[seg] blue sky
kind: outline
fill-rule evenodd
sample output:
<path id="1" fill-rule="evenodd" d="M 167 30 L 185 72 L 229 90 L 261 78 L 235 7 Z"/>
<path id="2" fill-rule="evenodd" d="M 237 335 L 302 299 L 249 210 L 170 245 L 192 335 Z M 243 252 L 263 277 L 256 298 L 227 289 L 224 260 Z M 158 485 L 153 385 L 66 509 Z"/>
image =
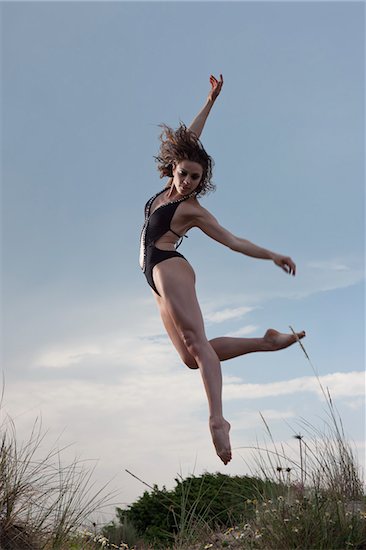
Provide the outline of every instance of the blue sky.
<path id="1" fill-rule="evenodd" d="M 158 123 L 190 123 L 208 95 L 210 73 L 224 75 L 224 86 L 201 138 L 215 162 L 214 180 L 218 190 L 201 201 L 232 232 L 265 247 L 292 256 L 299 270 L 292 279 L 271 263 L 237 255 L 193 229 L 181 250 L 196 269 L 198 291 L 209 337 L 224 335 L 260 336 L 267 328 L 307 330 L 305 345 L 324 384 L 329 387 L 362 462 L 364 443 L 364 8 L 363 2 L 38 2 L 2 2 L 2 214 L 3 368 L 6 384 L 4 409 L 16 419 L 19 437 L 26 437 L 36 416 L 41 415 L 49 437 L 74 444 L 68 452 L 99 461 L 96 474 L 100 482 L 113 478 L 112 486 L 120 492 L 119 504 L 132 502 L 145 488 L 125 473 L 126 467 L 148 482 L 173 486 L 177 472 L 221 471 L 233 474 L 247 474 L 246 450 L 234 450 L 234 460 L 225 468 L 214 454 L 208 431 L 206 400 L 199 374 L 183 367 L 163 330 L 154 301 L 138 266 L 138 250 L 144 203 L 165 184 L 158 177 L 153 156 L 158 152 Z M 250 355 L 223 364 L 225 416 L 232 422 L 232 447 L 252 445 L 265 434 L 259 410 L 271 425 L 275 440 L 289 444 L 301 418 L 321 426 L 325 410 L 310 367 L 298 345 L 279 353 Z"/>

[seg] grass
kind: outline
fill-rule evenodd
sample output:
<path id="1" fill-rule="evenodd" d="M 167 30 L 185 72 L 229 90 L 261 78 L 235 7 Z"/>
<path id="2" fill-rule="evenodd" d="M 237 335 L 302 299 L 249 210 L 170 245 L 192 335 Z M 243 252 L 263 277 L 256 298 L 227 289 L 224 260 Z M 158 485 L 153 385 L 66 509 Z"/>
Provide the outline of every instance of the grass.
<path id="1" fill-rule="evenodd" d="M 89 468 L 85 462 L 76 460 L 64 465 L 62 458 L 64 450 L 52 449 L 42 458 L 38 458 L 45 437 L 40 421 L 36 420 L 28 440 L 21 444 L 17 441 L 15 425 L 11 418 L 5 416 L 1 422 L 0 431 L 1 435 L 0 444 L 0 549 L 7 550 L 70 550 L 70 541 L 81 527 L 95 511 L 100 509 L 113 495 L 105 493 L 106 486 L 96 491 L 92 480 L 94 468 Z"/>

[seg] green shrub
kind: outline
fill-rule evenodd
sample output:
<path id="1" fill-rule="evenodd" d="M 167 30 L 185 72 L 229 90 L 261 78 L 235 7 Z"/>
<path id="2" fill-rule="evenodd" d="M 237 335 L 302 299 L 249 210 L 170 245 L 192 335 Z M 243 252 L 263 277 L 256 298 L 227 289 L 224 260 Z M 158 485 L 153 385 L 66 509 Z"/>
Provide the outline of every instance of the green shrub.
<path id="1" fill-rule="evenodd" d="M 146 491 L 139 499 L 125 510 L 117 508 L 117 516 L 121 525 L 128 519 L 136 528 L 145 541 L 156 545 L 161 544 L 170 545 L 177 537 L 177 533 L 181 537 L 192 537 L 197 532 L 207 528 L 214 529 L 218 527 L 224 528 L 253 517 L 253 508 L 243 506 L 245 501 L 252 498 L 265 488 L 270 482 L 247 476 L 229 476 L 219 473 L 214 474 L 206 473 L 199 477 L 191 476 L 185 479 L 176 479 L 176 487 L 169 492 L 164 486 L 161 490 L 155 485 L 150 492 Z"/>

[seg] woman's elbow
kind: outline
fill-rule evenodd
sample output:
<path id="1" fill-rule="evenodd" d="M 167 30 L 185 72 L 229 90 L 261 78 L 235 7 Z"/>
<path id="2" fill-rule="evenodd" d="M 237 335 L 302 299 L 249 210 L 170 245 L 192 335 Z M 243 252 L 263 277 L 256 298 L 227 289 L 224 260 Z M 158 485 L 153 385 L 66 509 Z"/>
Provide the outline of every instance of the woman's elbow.
<path id="1" fill-rule="evenodd" d="M 229 238 L 226 244 L 227 244 L 228 248 L 235 252 L 239 252 L 240 250 L 240 241 L 237 237 L 233 236 Z"/>

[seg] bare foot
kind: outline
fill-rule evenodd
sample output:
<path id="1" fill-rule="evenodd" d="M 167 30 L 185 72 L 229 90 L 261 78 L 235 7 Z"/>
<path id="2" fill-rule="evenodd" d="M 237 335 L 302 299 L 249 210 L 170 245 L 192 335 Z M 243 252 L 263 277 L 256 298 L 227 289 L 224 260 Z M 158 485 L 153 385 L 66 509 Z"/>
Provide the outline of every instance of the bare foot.
<path id="1" fill-rule="evenodd" d="M 232 458 L 230 442 L 229 433 L 231 427 L 229 423 L 223 418 L 219 419 L 210 419 L 209 425 L 213 441 L 217 454 L 223 462 L 226 465 Z"/>
<path id="2" fill-rule="evenodd" d="M 305 338 L 305 331 L 299 332 L 295 334 L 287 334 L 281 333 L 273 329 L 268 329 L 264 336 L 264 341 L 268 347 L 267 351 L 274 351 L 286 348 L 294 343 L 299 339 Z"/>

